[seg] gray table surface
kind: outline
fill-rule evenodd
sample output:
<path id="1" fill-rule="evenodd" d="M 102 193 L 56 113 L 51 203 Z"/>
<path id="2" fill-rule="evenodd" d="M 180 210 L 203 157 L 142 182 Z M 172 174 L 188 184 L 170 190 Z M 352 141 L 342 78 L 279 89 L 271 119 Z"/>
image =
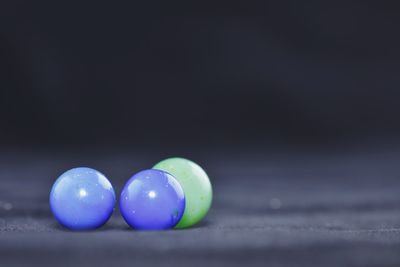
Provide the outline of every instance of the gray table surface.
<path id="1" fill-rule="evenodd" d="M 165 155 L 156 151 L 147 153 L 111 152 L 107 155 L 91 151 L 86 153 L 39 151 L 4 151 L 0 156 L 0 266 L 118 266 L 146 266 L 162 264 L 166 266 L 236 266 L 246 265 L 261 266 L 400 266 L 400 150 L 373 150 L 332 153 L 295 151 L 278 152 L 220 150 L 211 152 L 205 149 L 200 152 L 186 155 L 199 162 L 209 173 L 214 189 L 214 199 L 212 209 L 204 221 L 190 229 L 155 232 L 143 232 L 130 229 L 122 219 L 117 209 L 108 223 L 99 230 L 84 232 L 72 232 L 62 228 L 54 221 L 48 206 L 48 194 L 54 179 L 65 170 L 77 166 L 89 166 L 99 169 L 110 178 L 118 194 L 124 182 L 134 172 L 150 167 Z"/>

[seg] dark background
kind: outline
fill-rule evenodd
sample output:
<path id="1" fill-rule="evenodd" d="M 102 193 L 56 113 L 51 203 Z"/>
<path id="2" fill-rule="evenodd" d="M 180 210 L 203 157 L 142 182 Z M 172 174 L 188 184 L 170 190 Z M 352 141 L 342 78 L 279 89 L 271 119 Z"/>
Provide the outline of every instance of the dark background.
<path id="1" fill-rule="evenodd" d="M 9 1 L 1 3 L 0 68 L 2 73 L 0 103 L 1 128 L 0 137 L 1 144 L 32 145 L 103 145 L 120 146 L 144 144 L 197 145 L 242 145 L 270 143 L 308 144 L 347 143 L 366 138 L 381 136 L 397 137 L 399 130 L 399 64 L 400 48 L 398 5 L 393 2 L 378 3 L 365 1 L 325 2 L 260 2 L 177 3 L 166 1 L 144 1 L 121 4 L 62 1 Z"/>
<path id="2" fill-rule="evenodd" d="M 291 1 L 202 1 L 198 2 L 134 1 L 130 3 L 75 1 L 17 1 L 0 2 L 0 265 L 63 266 L 159 265 L 170 266 L 318 266 L 400 266 L 400 122 L 400 63 L 400 5 L 393 1 Z M 89 166 L 106 173 L 118 195 L 125 181 L 134 173 L 170 156 L 183 156 L 198 162 L 208 173 L 214 189 L 213 206 L 205 220 L 191 229 L 156 232 L 139 232 L 128 228 L 117 208 L 109 223 L 95 231 L 74 233 L 60 227 L 53 218 L 48 206 L 48 194 L 54 180 L 63 172 L 76 166 Z"/>

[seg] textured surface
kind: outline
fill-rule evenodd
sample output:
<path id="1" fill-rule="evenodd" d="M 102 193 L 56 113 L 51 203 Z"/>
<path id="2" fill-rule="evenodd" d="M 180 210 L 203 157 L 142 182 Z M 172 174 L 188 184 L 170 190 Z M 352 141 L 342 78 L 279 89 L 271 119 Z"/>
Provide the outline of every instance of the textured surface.
<path id="1" fill-rule="evenodd" d="M 16 266 L 23 263 L 33 266 L 51 266 L 84 265 L 109 266 L 119 264 L 123 266 L 144 266 L 163 263 L 167 266 L 214 266 L 224 263 L 228 266 L 240 266 L 244 264 L 258 266 L 400 266 L 400 166 L 400 153 L 373 150 L 350 153 L 301 153 L 297 152 L 259 153 L 230 151 L 185 155 L 199 162 L 209 174 L 214 187 L 214 203 L 207 218 L 194 228 L 161 232 L 139 232 L 130 230 L 117 211 L 107 225 L 95 232 L 72 233 L 60 227 L 51 216 L 48 205 L 48 193 L 55 178 L 64 170 L 74 166 L 84 165 L 96 168 L 110 178 L 118 195 L 124 182 L 132 173 L 153 165 L 156 160 L 165 156 L 158 153 L 150 154 L 111 153 L 104 157 L 97 153 L 84 155 L 71 153 L 23 152 L 3 153 L 0 159 L 0 266 Z"/>

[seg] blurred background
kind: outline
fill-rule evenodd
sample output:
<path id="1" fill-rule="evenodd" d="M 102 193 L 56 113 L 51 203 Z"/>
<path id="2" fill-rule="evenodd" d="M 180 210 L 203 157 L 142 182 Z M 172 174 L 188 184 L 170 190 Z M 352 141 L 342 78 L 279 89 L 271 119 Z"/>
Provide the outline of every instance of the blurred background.
<path id="1" fill-rule="evenodd" d="M 197 2 L 173 3 L 166 1 L 143 1 L 132 3 L 97 3 L 66 1 L 3 1 L 0 5 L 0 144 L 5 147 L 66 147 L 74 149 L 96 147 L 127 148 L 140 146 L 145 148 L 172 147 L 260 147 L 264 145 L 346 146 L 351 144 L 390 140 L 396 140 L 400 132 L 399 115 L 400 80 L 399 69 L 400 45 L 398 4 L 394 2 L 357 1 L 311 2 L 254 1 Z"/>

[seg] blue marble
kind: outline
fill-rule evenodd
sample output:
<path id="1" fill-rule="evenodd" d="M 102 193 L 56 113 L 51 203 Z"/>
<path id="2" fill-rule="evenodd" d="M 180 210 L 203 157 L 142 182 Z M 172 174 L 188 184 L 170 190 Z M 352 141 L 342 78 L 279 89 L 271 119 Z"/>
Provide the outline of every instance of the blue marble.
<path id="1" fill-rule="evenodd" d="M 160 230 L 173 228 L 179 221 L 184 213 L 185 205 L 185 197 L 183 189 L 177 180 L 170 174 L 164 171 L 151 169 L 142 171 L 131 177 L 125 185 L 121 194 L 120 201 L 120 211 L 126 222 L 132 227 L 136 229 L 147 230 Z"/>
<path id="2" fill-rule="evenodd" d="M 94 229 L 103 225 L 110 217 L 114 208 L 116 200 L 114 189 L 108 179 L 101 173 L 94 169 L 83 167 L 72 169 L 62 174 L 55 182 L 50 193 L 50 206 L 56 220 L 62 225 L 72 230 L 81 230 Z"/>

